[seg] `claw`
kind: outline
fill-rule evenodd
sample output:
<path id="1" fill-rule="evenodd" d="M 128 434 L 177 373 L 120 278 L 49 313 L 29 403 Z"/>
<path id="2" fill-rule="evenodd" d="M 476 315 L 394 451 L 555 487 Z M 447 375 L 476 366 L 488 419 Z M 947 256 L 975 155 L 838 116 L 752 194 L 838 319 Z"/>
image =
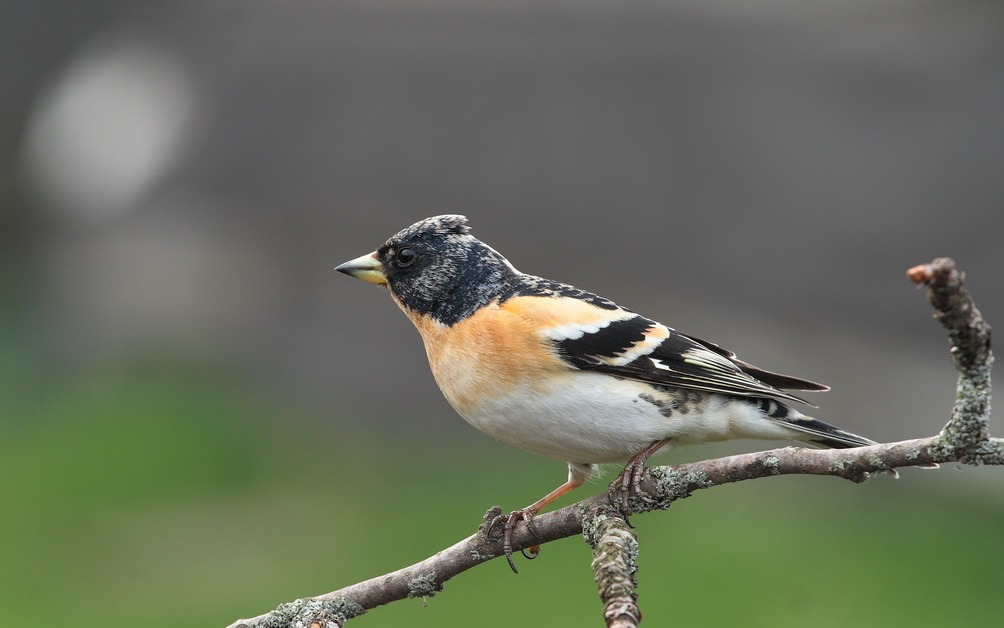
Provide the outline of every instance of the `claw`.
<path id="1" fill-rule="evenodd" d="M 522 550 L 523 555 L 530 559 L 535 558 L 540 552 L 540 538 L 532 522 L 533 517 L 546 507 L 562 496 L 582 484 L 584 479 L 570 474 L 569 480 L 529 506 L 512 512 L 508 515 L 499 515 L 492 519 L 485 532 L 486 538 L 490 537 L 497 524 L 502 524 L 502 548 L 510 567 L 514 573 L 518 573 L 512 558 L 512 533 L 514 528 L 519 521 L 523 520 L 537 544 Z"/>
<path id="2" fill-rule="evenodd" d="M 628 461 L 623 470 L 610 484 L 608 492 L 611 503 L 615 503 L 615 498 L 619 493 L 620 509 L 624 517 L 625 523 L 632 527 L 628 518 L 633 513 L 629 501 L 632 496 L 638 496 L 642 493 L 640 483 L 646 459 L 668 443 L 669 439 L 659 441 L 655 441 Z"/>
<path id="3" fill-rule="evenodd" d="M 518 570 L 513 562 L 512 534 L 517 522 L 523 521 L 535 539 L 539 539 L 532 522 L 535 513 L 529 507 L 514 511 L 507 515 L 499 515 L 492 520 L 485 534 L 489 537 L 497 524 L 502 524 L 502 550 L 512 571 L 518 574 Z M 529 559 L 535 558 L 539 554 L 540 546 L 537 545 L 521 550 L 522 554 Z"/>

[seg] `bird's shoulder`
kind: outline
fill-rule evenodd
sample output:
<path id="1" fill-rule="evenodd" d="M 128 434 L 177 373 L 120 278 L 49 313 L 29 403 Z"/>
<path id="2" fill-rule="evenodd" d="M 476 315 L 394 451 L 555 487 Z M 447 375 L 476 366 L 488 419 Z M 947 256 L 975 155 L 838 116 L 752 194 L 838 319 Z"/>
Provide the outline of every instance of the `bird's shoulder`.
<path id="1" fill-rule="evenodd" d="M 683 333 L 618 305 L 613 301 L 560 282 L 527 276 L 526 280 L 499 304 L 500 310 L 520 317 L 540 340 L 550 344 L 556 353 L 570 368 L 603 372 L 612 375 L 661 385 L 745 396 L 764 396 L 786 400 L 805 401 L 782 390 L 827 390 L 826 386 L 806 380 L 767 371 L 739 359 L 734 353 L 715 344 Z"/>
<path id="2" fill-rule="evenodd" d="M 423 337 L 434 372 L 475 373 L 496 377 L 512 371 L 510 379 L 517 379 L 517 373 L 557 372 L 576 370 L 578 360 L 572 356 L 594 349 L 603 355 L 605 348 L 578 344 L 566 351 L 562 343 L 594 338 L 605 344 L 618 342 L 613 334 L 596 334 L 602 329 L 627 332 L 620 321 L 635 321 L 630 325 L 636 328 L 642 319 L 636 314 L 602 297 L 560 282 L 522 275 L 493 299 L 460 320 L 447 324 L 429 314 L 420 314 L 403 307 Z M 630 344 L 626 337 L 621 344 Z"/>

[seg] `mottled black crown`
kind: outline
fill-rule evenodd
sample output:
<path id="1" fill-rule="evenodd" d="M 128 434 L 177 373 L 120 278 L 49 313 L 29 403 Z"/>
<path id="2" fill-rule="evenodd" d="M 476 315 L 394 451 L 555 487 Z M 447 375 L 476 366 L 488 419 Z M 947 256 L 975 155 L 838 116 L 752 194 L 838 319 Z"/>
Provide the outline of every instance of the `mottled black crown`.
<path id="1" fill-rule="evenodd" d="M 468 220 L 464 215 L 447 214 L 432 217 L 421 220 L 399 232 L 388 241 L 409 241 L 415 239 L 424 239 L 441 235 L 447 235 L 451 234 L 465 235 L 470 233 L 470 228 L 467 224 Z"/>
<path id="2" fill-rule="evenodd" d="M 512 292 L 519 274 L 501 254 L 472 236 L 465 217 L 458 215 L 442 215 L 421 220 L 396 234 L 377 250 L 377 256 L 381 263 L 390 289 L 405 308 L 417 314 L 429 315 L 448 326 L 464 319 L 481 307 Z"/>

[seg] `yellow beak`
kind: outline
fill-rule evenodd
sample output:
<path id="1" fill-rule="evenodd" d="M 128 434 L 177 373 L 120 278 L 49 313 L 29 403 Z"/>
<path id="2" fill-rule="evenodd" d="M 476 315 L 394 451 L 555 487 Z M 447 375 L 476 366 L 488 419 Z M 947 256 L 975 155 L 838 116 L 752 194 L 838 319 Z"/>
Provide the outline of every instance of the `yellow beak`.
<path id="1" fill-rule="evenodd" d="M 367 254 L 338 266 L 335 270 L 349 275 L 367 282 L 379 285 L 383 285 L 387 283 L 387 278 L 383 271 L 381 262 L 377 258 L 375 250 L 373 253 Z"/>

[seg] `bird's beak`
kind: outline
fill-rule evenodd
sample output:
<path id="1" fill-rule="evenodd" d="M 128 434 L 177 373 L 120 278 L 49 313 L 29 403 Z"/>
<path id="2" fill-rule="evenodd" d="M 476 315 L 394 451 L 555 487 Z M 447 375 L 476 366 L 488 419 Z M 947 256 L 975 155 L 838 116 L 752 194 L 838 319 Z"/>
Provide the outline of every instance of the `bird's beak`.
<path id="1" fill-rule="evenodd" d="M 342 264 L 335 268 L 335 270 L 373 284 L 382 285 L 387 283 L 386 275 L 384 274 L 381 262 L 378 260 L 376 252 L 373 252 Z"/>

